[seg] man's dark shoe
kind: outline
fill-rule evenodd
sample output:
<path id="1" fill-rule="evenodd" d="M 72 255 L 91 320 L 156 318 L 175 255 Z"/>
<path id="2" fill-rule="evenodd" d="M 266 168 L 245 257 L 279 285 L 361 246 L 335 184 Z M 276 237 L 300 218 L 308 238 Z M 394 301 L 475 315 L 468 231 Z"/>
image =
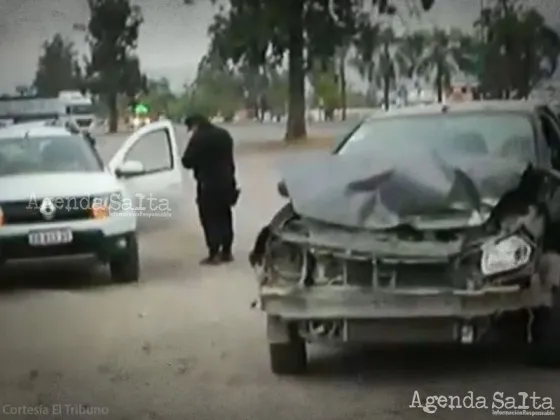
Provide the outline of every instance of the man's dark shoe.
<path id="1" fill-rule="evenodd" d="M 200 261 L 201 266 L 202 265 L 206 265 L 211 266 L 218 265 L 222 262 L 218 255 L 213 255 L 215 256 L 209 256 Z"/>
<path id="2" fill-rule="evenodd" d="M 220 258 L 221 262 L 226 263 L 232 262 L 234 261 L 234 257 L 233 257 L 232 253 L 222 253 L 220 256 Z"/>

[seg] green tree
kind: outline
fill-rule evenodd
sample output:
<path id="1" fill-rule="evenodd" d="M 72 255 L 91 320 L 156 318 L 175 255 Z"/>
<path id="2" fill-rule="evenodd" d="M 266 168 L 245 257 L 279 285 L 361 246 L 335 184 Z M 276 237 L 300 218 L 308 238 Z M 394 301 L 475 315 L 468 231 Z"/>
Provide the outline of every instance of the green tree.
<path id="1" fill-rule="evenodd" d="M 230 0 L 230 8 L 219 12 L 209 30 L 213 40 L 212 44 L 224 59 L 229 59 L 236 63 L 244 59 L 252 65 L 260 66 L 266 63 L 281 62 L 286 54 L 288 59 L 289 91 L 286 140 L 298 139 L 306 136 L 305 111 L 305 73 L 311 69 L 311 64 L 318 58 L 331 59 L 334 55 L 336 50 L 347 42 L 349 34 L 353 34 L 356 16 L 363 6 L 362 0 L 334 0 L 330 2 L 322 0 Z M 388 13 L 395 9 L 385 0 L 371 0 L 378 8 L 381 13 Z M 432 2 L 426 1 L 427 6 L 431 6 Z"/>
<path id="2" fill-rule="evenodd" d="M 156 113 L 162 113 L 168 116 L 171 105 L 176 99 L 175 95 L 171 91 L 169 81 L 167 78 L 162 78 L 158 79 L 149 79 L 147 82 L 147 92 L 138 99 L 143 103 L 147 105 L 149 109 Z"/>
<path id="3" fill-rule="evenodd" d="M 424 53 L 417 62 L 415 71 L 418 75 L 423 76 L 433 83 L 437 93 L 437 99 L 440 104 L 443 100 L 444 90 L 450 86 L 453 75 L 462 72 L 470 72 L 474 67 L 475 57 L 467 46 L 469 42 L 469 38 L 457 30 L 446 31 L 439 29 L 434 29 L 432 33 L 427 36 L 426 40 Z"/>
<path id="4" fill-rule="evenodd" d="M 314 93 L 314 106 L 318 106 L 323 109 L 325 120 L 332 120 L 334 116 L 334 111 L 341 106 L 341 99 L 339 91 L 338 78 L 336 72 L 337 61 L 334 57 L 329 66 L 325 67 L 321 65 L 316 65 L 314 69 L 310 74 L 310 80 Z"/>
<path id="5" fill-rule="evenodd" d="M 88 36 L 91 53 L 91 59 L 87 64 L 86 72 L 87 76 L 87 86 L 90 91 L 101 96 L 106 103 L 109 111 L 109 132 L 116 132 L 118 123 L 118 97 L 122 94 L 131 100 L 147 88 L 147 79 L 141 72 L 138 58 L 133 54 L 137 46 L 139 28 L 143 21 L 140 7 L 131 5 L 130 0 L 88 0 L 90 15 L 88 26 Z"/>
<path id="6" fill-rule="evenodd" d="M 362 15 L 359 22 L 357 32 L 354 41 L 354 55 L 349 62 L 358 72 L 362 79 L 368 83 L 368 98 L 372 99 L 373 93 L 377 91 L 376 76 L 376 56 L 381 44 L 380 45 L 381 38 L 380 37 L 381 27 L 378 25 L 372 25 L 368 15 Z"/>
<path id="7" fill-rule="evenodd" d="M 213 54 L 209 54 L 202 58 L 199 64 L 196 78 L 191 87 L 191 91 L 190 95 L 191 99 L 189 108 L 193 111 L 199 112 L 211 117 L 220 115 L 227 120 L 231 120 L 240 106 L 242 101 L 242 94 L 238 76 L 234 69 L 230 68 Z"/>
<path id="8" fill-rule="evenodd" d="M 39 57 L 38 64 L 34 79 L 33 85 L 36 90 L 37 94 L 44 96 L 57 96 L 60 91 L 80 89 L 81 85 L 82 74 L 81 69 L 76 57 L 77 55 L 73 43 L 63 38 L 60 34 L 56 34 L 52 39 L 43 43 L 41 56 Z"/>
<path id="9" fill-rule="evenodd" d="M 383 95 L 383 105 L 385 109 L 389 109 L 390 103 L 390 92 L 395 87 L 397 79 L 402 75 L 407 75 L 411 66 L 410 59 L 403 47 L 403 39 L 396 36 L 391 26 L 383 24 L 373 24 L 367 19 L 363 19 L 359 29 L 355 43 L 355 56 L 353 62 L 361 74 L 366 76 L 371 88 L 373 85 L 382 87 Z"/>
<path id="10" fill-rule="evenodd" d="M 285 115 L 288 99 L 288 93 L 289 89 L 288 82 L 288 75 L 286 71 L 281 72 L 273 68 L 269 70 L 269 83 L 267 87 L 266 95 L 271 112 L 274 118 L 278 120 Z"/>
<path id="11" fill-rule="evenodd" d="M 490 7 L 482 10 L 480 18 L 474 25 L 479 29 L 483 39 L 480 49 L 480 70 L 481 88 L 486 97 L 505 98 L 525 98 L 540 81 L 549 77 L 556 71 L 558 57 L 560 53 L 560 37 L 554 30 L 547 26 L 542 15 L 532 8 L 519 1 L 511 0 L 496 0 Z"/>

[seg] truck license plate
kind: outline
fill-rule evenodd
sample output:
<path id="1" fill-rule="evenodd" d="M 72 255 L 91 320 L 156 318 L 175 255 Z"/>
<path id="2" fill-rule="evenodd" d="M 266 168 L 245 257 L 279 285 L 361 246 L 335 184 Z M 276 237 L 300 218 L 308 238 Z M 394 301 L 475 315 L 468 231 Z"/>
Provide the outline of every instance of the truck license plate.
<path id="1" fill-rule="evenodd" d="M 72 231 L 69 229 L 57 229 L 55 230 L 35 231 L 29 233 L 29 244 L 32 246 L 42 246 L 57 245 L 71 243 L 73 239 Z"/>

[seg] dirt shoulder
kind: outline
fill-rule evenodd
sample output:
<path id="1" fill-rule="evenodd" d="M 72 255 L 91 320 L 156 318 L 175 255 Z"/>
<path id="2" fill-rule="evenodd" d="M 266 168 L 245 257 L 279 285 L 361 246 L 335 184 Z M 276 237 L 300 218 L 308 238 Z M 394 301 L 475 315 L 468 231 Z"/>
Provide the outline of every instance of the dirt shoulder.
<path id="1" fill-rule="evenodd" d="M 291 151 L 322 150 L 329 150 L 334 146 L 335 138 L 328 136 L 314 136 L 287 142 L 284 140 L 273 140 L 258 142 L 244 142 L 237 144 L 235 148 L 237 153 L 271 153 Z"/>

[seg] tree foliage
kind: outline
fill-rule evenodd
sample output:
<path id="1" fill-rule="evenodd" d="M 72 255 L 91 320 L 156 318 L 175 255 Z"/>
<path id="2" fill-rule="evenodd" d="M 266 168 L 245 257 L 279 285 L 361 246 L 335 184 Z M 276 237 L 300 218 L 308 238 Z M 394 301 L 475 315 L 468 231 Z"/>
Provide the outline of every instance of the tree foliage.
<path id="1" fill-rule="evenodd" d="M 416 68 L 416 72 L 431 82 L 436 89 L 438 102 L 443 102 L 444 91 L 451 86 L 453 76 L 458 73 L 471 73 L 474 69 L 475 56 L 472 46 L 472 38 L 464 34 L 458 30 L 447 31 L 439 29 L 434 29 L 427 37 L 423 53 L 418 62 Z"/>
<path id="2" fill-rule="evenodd" d="M 217 14 L 209 30 L 212 40 L 212 48 L 224 60 L 230 60 L 234 63 L 245 61 L 254 68 L 269 64 L 280 64 L 287 55 L 288 61 L 289 94 L 288 117 L 286 136 L 288 140 L 306 136 L 304 90 L 306 73 L 312 70 L 315 63 L 322 62 L 325 66 L 339 49 L 348 46 L 356 31 L 357 19 L 365 3 L 361 0 L 230 0 L 230 7 Z M 397 8 L 387 0 L 370 0 L 380 14 L 393 14 Z M 424 0 L 421 5 L 426 9 L 432 6 L 433 0 Z"/>
<path id="3" fill-rule="evenodd" d="M 81 88 L 82 77 L 82 73 L 73 43 L 63 38 L 60 34 L 56 34 L 51 40 L 45 41 L 42 47 L 42 53 L 39 58 L 38 64 L 33 83 L 36 93 L 43 96 L 57 96 L 60 91 L 67 90 L 73 90 Z"/>
<path id="4" fill-rule="evenodd" d="M 118 111 L 117 103 L 119 94 L 123 94 L 132 99 L 139 93 L 146 90 L 147 78 L 141 73 L 139 60 L 134 54 L 137 44 L 139 29 L 143 19 L 140 8 L 131 4 L 130 0 L 88 0 L 90 12 L 90 19 L 88 25 L 88 35 L 91 52 L 91 59 L 87 64 L 86 70 L 88 89 L 105 99 L 110 113 L 109 128 L 111 132 L 117 131 Z"/>
<path id="5" fill-rule="evenodd" d="M 501 0 L 496 2 L 490 7 L 482 10 L 481 17 L 474 25 L 483 33 L 483 41 L 479 49 L 481 59 L 479 75 L 482 89 L 486 96 L 498 98 L 522 98 L 527 96 L 540 80 L 550 77 L 556 70 L 558 57 L 560 53 L 560 37 L 555 31 L 546 25 L 544 18 L 538 11 L 521 2 L 513 0 Z"/>

